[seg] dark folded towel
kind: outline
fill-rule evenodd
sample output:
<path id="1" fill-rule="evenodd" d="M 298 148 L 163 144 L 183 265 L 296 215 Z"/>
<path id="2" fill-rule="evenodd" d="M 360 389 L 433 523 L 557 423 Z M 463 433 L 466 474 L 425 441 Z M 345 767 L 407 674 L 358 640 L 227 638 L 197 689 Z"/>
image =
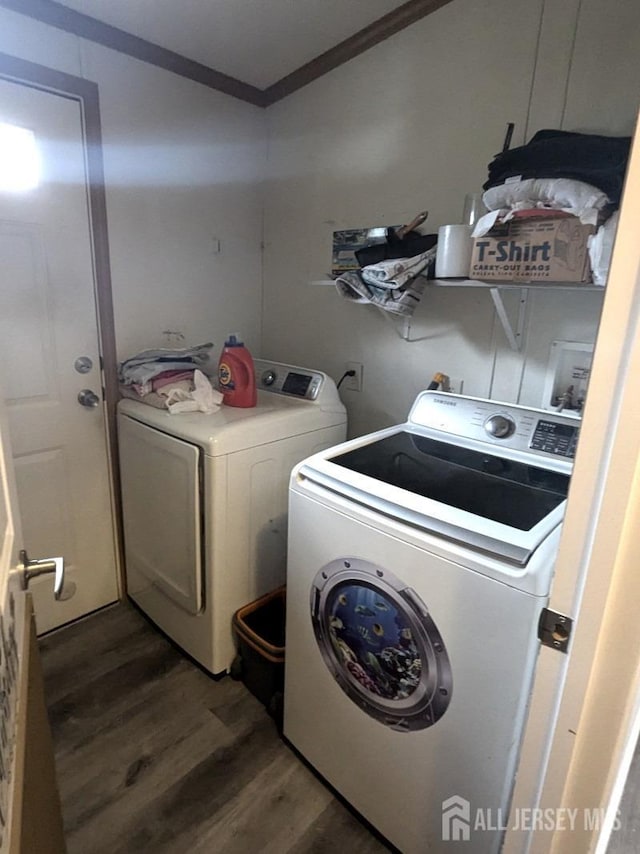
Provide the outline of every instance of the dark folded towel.
<path id="1" fill-rule="evenodd" d="M 585 182 L 599 188 L 607 194 L 612 203 L 619 203 L 622 191 L 631 142 L 631 137 L 612 137 L 549 129 L 538 131 L 528 144 L 499 153 L 489 165 L 488 181 L 483 185 L 484 189 L 502 184 L 510 177 L 519 176 L 523 178 L 568 178 Z"/>
<path id="2" fill-rule="evenodd" d="M 437 234 L 428 234 L 424 235 L 412 230 L 402 237 L 398 236 L 393 228 L 388 228 L 385 242 L 370 245 L 356 251 L 355 255 L 361 268 L 387 260 L 412 257 L 430 250 L 437 242 Z"/>

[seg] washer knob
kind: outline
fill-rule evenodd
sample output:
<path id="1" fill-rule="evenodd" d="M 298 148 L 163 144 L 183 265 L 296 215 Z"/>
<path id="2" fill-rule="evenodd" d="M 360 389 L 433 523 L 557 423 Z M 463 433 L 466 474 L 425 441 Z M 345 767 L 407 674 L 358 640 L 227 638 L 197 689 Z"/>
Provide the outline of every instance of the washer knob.
<path id="1" fill-rule="evenodd" d="M 275 382 L 276 378 L 276 373 L 272 370 L 266 370 L 261 377 L 261 381 L 264 386 L 271 386 Z"/>
<path id="2" fill-rule="evenodd" d="M 502 415 L 496 414 L 487 419 L 484 425 L 486 431 L 489 435 L 499 439 L 506 438 L 514 433 L 516 426 L 512 419 Z"/>

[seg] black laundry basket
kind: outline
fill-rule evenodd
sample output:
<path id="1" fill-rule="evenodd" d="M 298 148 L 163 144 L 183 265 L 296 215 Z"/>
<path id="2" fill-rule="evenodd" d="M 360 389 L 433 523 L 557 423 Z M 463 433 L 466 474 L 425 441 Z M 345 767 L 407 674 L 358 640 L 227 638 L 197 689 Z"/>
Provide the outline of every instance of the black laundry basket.
<path id="1" fill-rule="evenodd" d="M 283 586 L 239 609 L 233 616 L 233 626 L 237 641 L 237 654 L 231 666 L 230 674 L 233 678 L 242 680 L 248 689 L 267 709 L 280 728 L 282 723 L 284 679 L 286 587 Z"/>

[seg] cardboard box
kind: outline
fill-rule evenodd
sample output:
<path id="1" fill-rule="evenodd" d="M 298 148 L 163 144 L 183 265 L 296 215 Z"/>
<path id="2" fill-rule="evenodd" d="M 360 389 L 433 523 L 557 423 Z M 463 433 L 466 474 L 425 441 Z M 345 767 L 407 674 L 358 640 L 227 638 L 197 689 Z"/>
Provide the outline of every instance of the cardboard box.
<path id="1" fill-rule="evenodd" d="M 596 231 L 592 225 L 583 225 L 576 216 L 555 216 L 515 218 L 505 223 L 495 225 L 485 236 L 474 238 L 470 269 L 470 278 L 483 281 L 536 283 L 549 282 L 590 282 L 591 278 L 588 250 L 588 237 Z"/>

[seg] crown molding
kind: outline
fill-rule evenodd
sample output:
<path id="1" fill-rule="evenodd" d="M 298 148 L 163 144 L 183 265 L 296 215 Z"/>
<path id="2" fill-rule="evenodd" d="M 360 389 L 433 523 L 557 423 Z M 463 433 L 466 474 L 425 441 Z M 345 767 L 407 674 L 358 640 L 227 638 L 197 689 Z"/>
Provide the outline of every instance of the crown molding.
<path id="1" fill-rule="evenodd" d="M 305 86 L 332 70 L 342 65 L 398 32 L 453 1 L 451 0 L 410 0 L 361 30 L 263 90 L 266 106 L 273 104 Z"/>
<path id="2" fill-rule="evenodd" d="M 223 93 L 260 107 L 268 107 L 357 56 L 377 44 L 447 4 L 453 0 L 410 0 L 263 90 L 246 83 L 90 16 L 73 10 L 54 0 L 0 0 L 0 6 L 30 17 L 46 24 L 174 73 Z"/>

